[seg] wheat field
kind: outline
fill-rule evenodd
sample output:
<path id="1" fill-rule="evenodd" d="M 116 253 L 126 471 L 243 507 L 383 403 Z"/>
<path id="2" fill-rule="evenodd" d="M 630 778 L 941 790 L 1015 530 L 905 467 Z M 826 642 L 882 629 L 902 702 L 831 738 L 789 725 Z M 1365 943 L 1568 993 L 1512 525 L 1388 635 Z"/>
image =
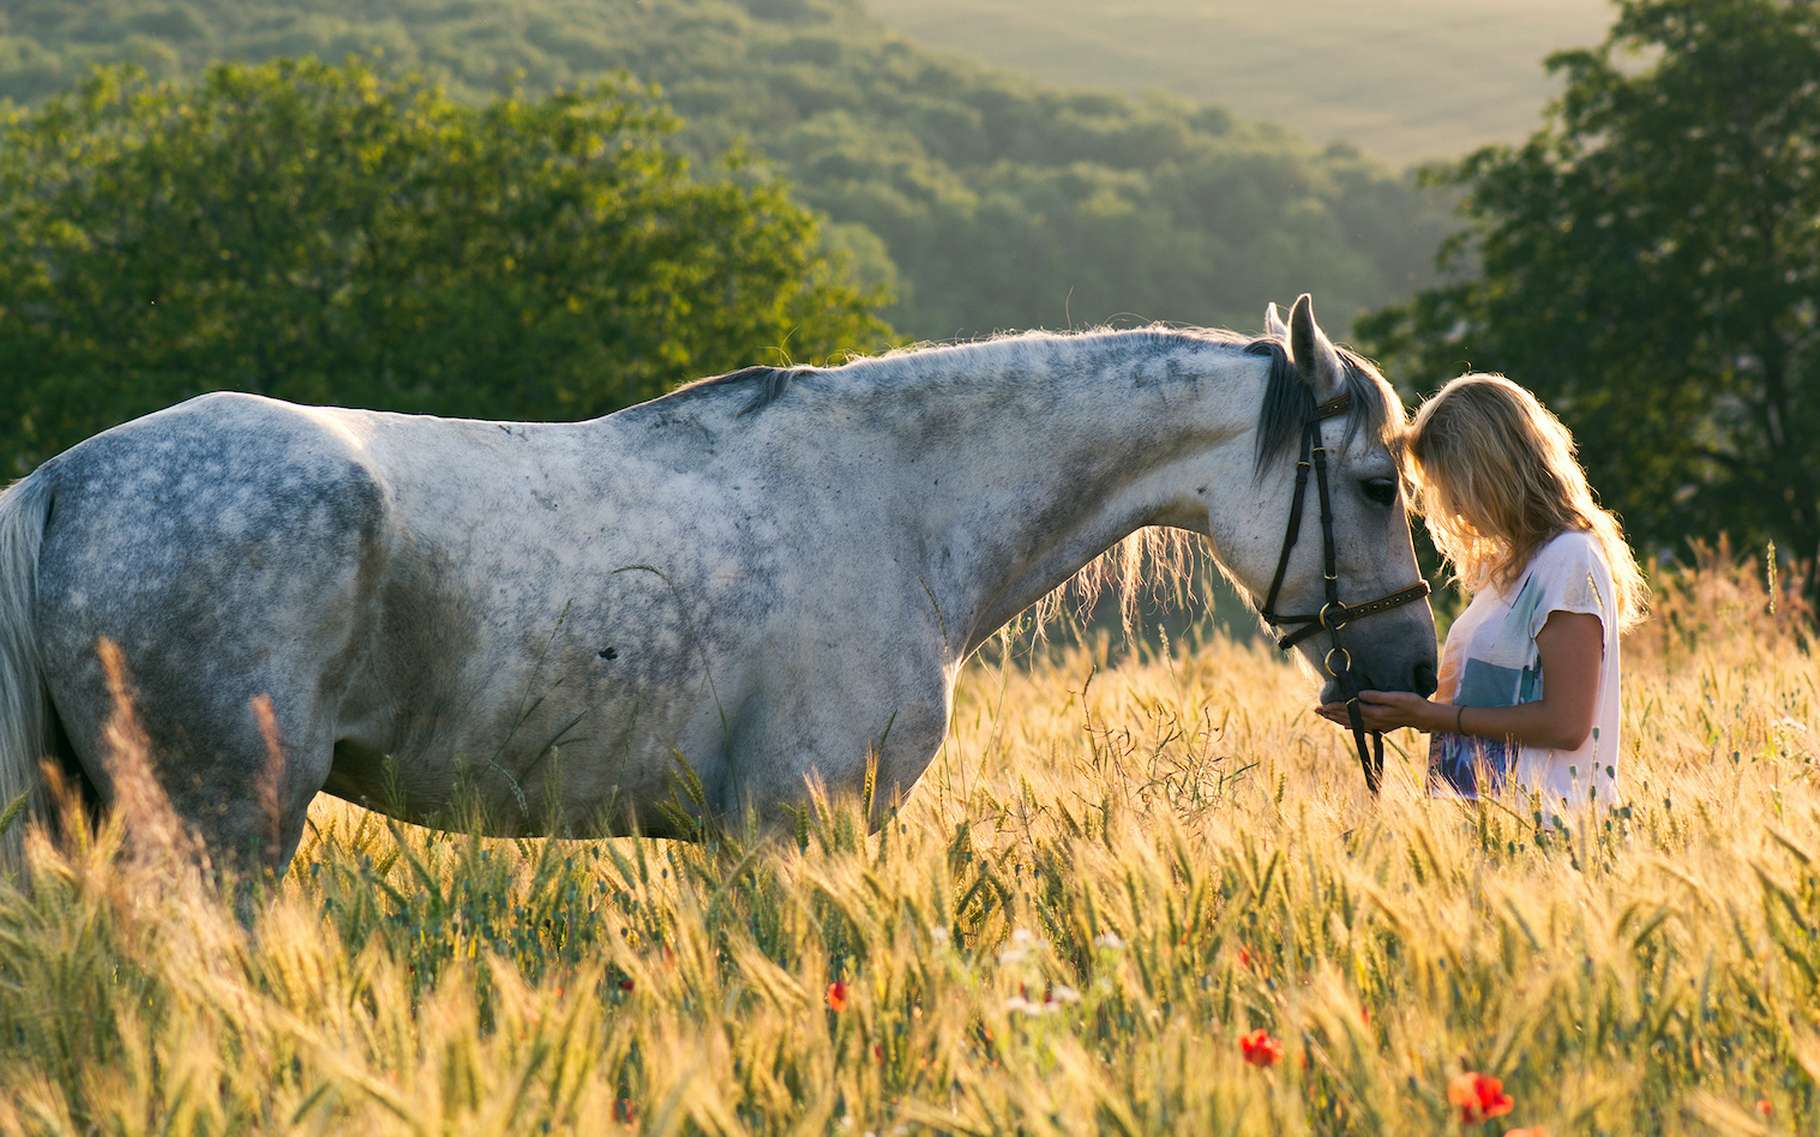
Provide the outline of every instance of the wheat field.
<path id="1" fill-rule="evenodd" d="M 857 802 L 823 802 L 792 840 L 710 834 L 706 843 L 492 841 L 414 830 L 324 799 L 293 869 L 247 932 L 213 893 L 116 822 L 75 848 L 33 837 L 31 891 L 0 885 L 0 1132 L 41 1134 L 1008 1133 L 1055 1134 L 1815 1133 L 1820 1054 L 1820 686 L 1810 622 L 1792 587 L 1710 553 L 1700 571 L 1660 575 L 1658 615 L 1626 643 L 1625 807 L 1552 822 L 1499 801 L 1470 806 L 1422 797 L 1410 762 L 1396 757 L 1381 805 L 1366 802 L 1345 736 L 1309 713 L 1313 682 L 1264 648 L 1217 637 L 1109 664 L 1106 645 L 1054 648 L 1032 662 L 971 665 L 946 750 L 881 834 L 865 836 Z M 1489 1098 L 1449 1097 L 1469 1072 L 1502 1081 Z"/>

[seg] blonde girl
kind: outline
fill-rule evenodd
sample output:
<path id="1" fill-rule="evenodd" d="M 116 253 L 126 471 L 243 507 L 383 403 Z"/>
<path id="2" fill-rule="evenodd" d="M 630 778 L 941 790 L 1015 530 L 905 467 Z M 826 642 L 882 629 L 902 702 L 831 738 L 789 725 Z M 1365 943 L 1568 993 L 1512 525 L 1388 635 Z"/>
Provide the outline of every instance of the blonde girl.
<path id="1" fill-rule="evenodd" d="M 1430 733 L 1429 775 L 1432 791 L 1474 797 L 1512 783 L 1549 801 L 1616 803 L 1620 748 L 1620 634 L 1643 617 L 1649 593 L 1616 517 L 1598 504 L 1578 463 L 1571 433 L 1530 391 L 1499 375 L 1469 374 L 1453 380 L 1420 408 L 1406 441 L 1407 467 L 1415 501 L 1438 548 L 1472 599 L 1446 636 L 1434 700 L 1406 692 L 1362 692 L 1365 725 L 1377 731 L 1406 726 Z M 1328 705 L 1319 713 L 1346 725 L 1344 705 Z"/>

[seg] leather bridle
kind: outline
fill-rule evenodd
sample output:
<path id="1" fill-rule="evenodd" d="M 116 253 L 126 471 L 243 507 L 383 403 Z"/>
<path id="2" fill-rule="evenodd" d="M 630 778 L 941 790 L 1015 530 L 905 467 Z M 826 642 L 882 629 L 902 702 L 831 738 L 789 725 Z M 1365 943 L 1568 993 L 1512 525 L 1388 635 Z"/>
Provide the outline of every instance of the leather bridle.
<path id="1" fill-rule="evenodd" d="M 1384 762 L 1382 732 L 1371 732 L 1373 746 L 1368 750 L 1357 684 L 1352 672 L 1352 657 L 1341 641 L 1341 629 L 1351 622 L 1426 598 L 1431 590 L 1426 580 L 1371 601 L 1349 605 L 1340 600 L 1326 449 L 1320 437 L 1321 422 L 1346 413 L 1351 407 L 1351 394 L 1344 394 L 1312 406 L 1304 423 L 1294 494 L 1284 541 L 1270 588 L 1260 613 L 1264 620 L 1281 633 L 1276 643 L 1284 652 L 1325 631 L 1330 637 L 1330 647 L 1321 661 L 1324 672 L 1339 683 L 1347 697 L 1346 708 L 1367 788 L 1373 796 L 1379 792 Z M 1316 614 L 1281 614 L 1274 609 L 1301 528 L 1306 491 L 1312 469 L 1318 492 L 1321 527 L 1325 603 Z"/>

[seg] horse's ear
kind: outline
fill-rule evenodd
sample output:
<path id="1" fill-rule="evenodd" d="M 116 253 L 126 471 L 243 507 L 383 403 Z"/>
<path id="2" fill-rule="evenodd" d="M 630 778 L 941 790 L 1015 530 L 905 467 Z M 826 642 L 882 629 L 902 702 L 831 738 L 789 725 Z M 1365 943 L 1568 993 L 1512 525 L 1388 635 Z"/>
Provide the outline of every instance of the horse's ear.
<path id="1" fill-rule="evenodd" d="M 1318 400 L 1330 398 L 1341 390 L 1345 368 L 1335 347 L 1316 322 L 1311 296 L 1305 293 L 1298 297 L 1292 309 L 1289 324 L 1289 339 L 1292 355 L 1301 379 L 1313 390 Z"/>
<path id="2" fill-rule="evenodd" d="M 1264 324 L 1266 336 L 1287 342 L 1289 336 L 1289 329 L 1282 319 L 1275 302 L 1269 302 L 1266 309 Z"/>

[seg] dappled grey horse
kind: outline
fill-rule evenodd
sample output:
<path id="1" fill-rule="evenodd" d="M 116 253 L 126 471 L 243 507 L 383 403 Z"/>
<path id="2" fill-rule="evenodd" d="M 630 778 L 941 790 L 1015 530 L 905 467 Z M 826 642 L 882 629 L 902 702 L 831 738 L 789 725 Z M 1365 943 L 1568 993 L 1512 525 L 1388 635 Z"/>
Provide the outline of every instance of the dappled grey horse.
<path id="1" fill-rule="evenodd" d="M 1376 596 L 1419 581 L 1392 450 L 1404 414 L 1394 391 L 1366 364 L 1329 343 L 1305 298 L 1257 340 L 1194 329 L 1025 335 L 859 360 L 837 368 L 745 369 L 587 423 L 491 423 L 298 405 L 242 394 L 212 393 L 101 433 L 51 460 L 0 498 L 0 789 L 9 799 L 33 786 L 48 755 L 105 802 L 114 792 L 102 734 L 112 708 L 97 645 L 110 640 L 124 655 L 159 785 L 223 867 L 285 869 L 318 791 L 433 824 L 464 784 L 496 833 L 675 835 L 678 771 L 694 770 L 708 814 L 783 816 L 817 779 L 835 792 L 858 790 L 875 760 L 878 810 L 913 785 L 940 747 L 959 667 L 996 630 L 1132 533 L 1152 525 L 1204 535 L 1225 572 L 1260 599 L 1275 568 L 1308 400 L 1351 394 L 1350 413 L 1320 426 L 1333 456 L 1332 520 L 1342 580 Z M 1356 678 L 1383 689 L 1432 689 L 1436 635 L 1426 603 L 1375 616 L 1349 638 Z M 1282 585 L 1284 607 L 1319 608 L 1323 575 L 1316 543 L 1302 541 Z"/>

